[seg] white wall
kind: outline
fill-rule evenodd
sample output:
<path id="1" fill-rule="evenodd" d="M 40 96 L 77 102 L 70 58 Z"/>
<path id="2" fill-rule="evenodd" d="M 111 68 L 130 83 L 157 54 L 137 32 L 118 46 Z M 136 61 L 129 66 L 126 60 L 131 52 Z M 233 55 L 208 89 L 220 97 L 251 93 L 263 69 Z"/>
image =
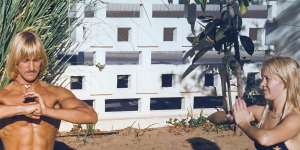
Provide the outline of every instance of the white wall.
<path id="1" fill-rule="evenodd" d="M 199 75 L 205 70 L 205 66 L 200 67 L 190 74 L 181 82 L 180 77 L 189 64 L 176 65 L 156 64 L 151 64 L 151 51 L 184 51 L 190 49 L 191 44 L 185 38 L 191 34 L 190 27 L 185 18 L 152 18 L 152 4 L 167 4 L 167 0 L 130 0 L 125 3 L 143 3 L 140 9 L 140 18 L 106 18 L 106 5 L 101 3 L 97 4 L 97 10 L 94 18 L 85 18 L 82 23 L 76 30 L 76 41 L 80 43 L 77 51 L 88 51 L 95 52 L 95 63 L 105 64 L 105 52 L 118 51 L 140 51 L 139 65 L 106 65 L 101 72 L 96 66 L 69 66 L 61 79 L 62 80 L 66 79 L 65 86 L 69 88 L 70 76 L 84 76 L 83 90 L 72 90 L 77 97 L 83 100 L 91 99 L 95 100 L 95 109 L 99 116 L 99 121 L 96 126 L 102 130 L 108 130 L 124 128 L 134 124 L 134 127 L 145 127 L 154 124 L 153 127 L 165 126 L 168 119 L 172 117 L 185 117 L 190 112 L 193 105 L 193 98 L 196 96 L 221 95 L 221 86 L 220 79 L 216 75 L 215 87 L 203 87 L 203 78 L 199 79 Z M 140 105 L 138 111 L 130 112 L 105 112 L 105 99 L 116 99 L 118 98 L 139 98 Z M 183 97 L 181 110 L 150 111 L 150 97 Z M 245 29 L 240 33 L 247 36 L 250 28 L 264 28 L 266 19 L 243 19 Z M 131 27 L 131 37 L 129 42 L 117 42 L 117 27 Z M 170 73 L 175 75 L 174 86 L 169 88 L 161 88 L 161 74 Z M 163 41 L 163 27 L 176 27 L 176 33 L 175 41 L 167 42 Z M 123 75 L 128 73 L 130 77 L 129 89 L 117 89 L 117 75 Z M 70 129 L 70 124 L 62 123 L 61 131 Z M 213 109 L 205 109 L 204 115 L 208 115 L 217 110 Z M 113 3 L 124 3 L 124 0 L 112 0 L 104 2 Z M 77 5 L 79 9 L 79 14 L 83 12 L 84 3 Z M 197 116 L 203 109 L 196 109 L 192 111 Z M 262 45 L 264 45 L 264 38 L 262 37 Z M 85 36 L 82 28 L 85 27 Z M 179 2 L 174 0 L 174 4 Z"/>

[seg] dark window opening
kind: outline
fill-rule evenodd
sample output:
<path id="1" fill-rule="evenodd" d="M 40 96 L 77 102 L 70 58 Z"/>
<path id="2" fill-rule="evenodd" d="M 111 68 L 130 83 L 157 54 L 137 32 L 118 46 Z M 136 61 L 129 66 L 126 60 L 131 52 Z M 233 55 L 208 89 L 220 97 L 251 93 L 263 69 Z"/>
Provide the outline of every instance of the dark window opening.
<path id="1" fill-rule="evenodd" d="M 82 89 L 82 81 L 83 77 L 81 76 L 71 76 L 71 89 Z"/>
<path id="2" fill-rule="evenodd" d="M 179 4 L 188 4 L 190 2 L 187 0 L 179 0 Z"/>
<path id="3" fill-rule="evenodd" d="M 110 65 L 122 65 L 127 64 L 125 65 L 130 64 L 130 65 L 133 64 L 139 64 L 139 58 L 140 52 L 123 52 L 125 51 L 119 52 L 115 52 L 116 51 L 112 52 L 106 52 L 105 57 L 105 64 Z"/>
<path id="4" fill-rule="evenodd" d="M 120 41 L 129 41 L 129 34 L 130 28 L 118 28 L 117 35 L 118 33 L 117 38 L 117 40 Z"/>
<path id="5" fill-rule="evenodd" d="M 72 65 L 94 65 L 94 54 L 96 53 L 92 52 L 78 52 L 78 54 L 59 54 L 57 58 L 62 60 L 61 61 L 62 65 L 66 62 L 71 64 Z"/>
<path id="6" fill-rule="evenodd" d="M 117 75 L 117 88 L 128 88 L 129 76 L 130 75 Z"/>
<path id="7" fill-rule="evenodd" d="M 202 97 L 194 97 L 194 108 L 212 108 L 223 107 L 224 100 L 223 96 L 204 96 Z"/>
<path id="8" fill-rule="evenodd" d="M 152 52 L 151 53 L 151 64 L 173 64 L 177 65 L 180 64 L 184 64 L 185 62 L 182 58 L 183 52 L 179 51 L 154 51 Z"/>
<path id="9" fill-rule="evenodd" d="M 172 87 L 173 75 L 174 74 L 163 74 L 161 75 L 161 79 L 162 85 L 160 86 L 165 87 Z"/>
<path id="10" fill-rule="evenodd" d="M 151 98 L 150 101 L 150 110 L 166 110 L 181 109 L 182 98 L 180 97 L 171 97 L 167 98 Z"/>
<path id="11" fill-rule="evenodd" d="M 211 73 L 206 73 L 205 75 L 205 79 L 204 86 L 214 86 L 214 75 Z"/>
<path id="12" fill-rule="evenodd" d="M 251 88 L 255 87 L 256 82 L 256 78 L 255 77 L 257 73 L 248 73 L 247 76 L 247 86 Z"/>
<path id="13" fill-rule="evenodd" d="M 90 18 L 94 17 L 94 11 L 86 11 L 85 10 L 84 15 L 86 18 Z"/>
<path id="14" fill-rule="evenodd" d="M 106 5 L 106 17 L 110 17 L 125 18 L 135 18 L 140 17 L 140 9 L 142 5 L 138 4 L 126 3 L 110 3 Z"/>
<path id="15" fill-rule="evenodd" d="M 136 98 L 132 98 L 134 99 L 106 99 L 105 102 L 105 112 L 109 112 L 126 111 L 138 111 L 138 99 Z"/>
<path id="16" fill-rule="evenodd" d="M 174 36 L 175 28 L 164 28 L 164 33 L 163 37 L 164 35 L 163 40 L 166 41 L 174 41 Z"/>
<path id="17" fill-rule="evenodd" d="M 266 104 L 266 100 L 265 100 L 260 87 L 261 80 L 259 76 L 258 72 L 249 72 L 247 75 L 247 80 L 245 90 L 243 97 L 245 100 L 247 104 L 247 106 L 254 105 L 262 105 L 262 106 Z"/>
<path id="18" fill-rule="evenodd" d="M 90 106 L 93 107 L 94 105 L 94 100 L 83 100 L 83 102 L 84 102 Z"/>
<path id="19" fill-rule="evenodd" d="M 249 37 L 254 41 L 258 40 L 258 30 L 260 29 L 256 28 L 250 28 L 249 31 Z"/>
<path id="20" fill-rule="evenodd" d="M 94 17 L 94 8 L 91 6 L 86 6 L 84 9 L 84 15 L 86 18 L 90 18 Z"/>
<path id="21" fill-rule="evenodd" d="M 212 4 L 220 4 L 220 0 L 209 0 L 209 2 L 207 3 Z"/>
<path id="22" fill-rule="evenodd" d="M 112 17 L 125 18 L 129 17 L 131 18 L 135 18 L 140 17 L 140 11 L 111 11 L 107 10 L 106 13 L 106 17 Z"/>

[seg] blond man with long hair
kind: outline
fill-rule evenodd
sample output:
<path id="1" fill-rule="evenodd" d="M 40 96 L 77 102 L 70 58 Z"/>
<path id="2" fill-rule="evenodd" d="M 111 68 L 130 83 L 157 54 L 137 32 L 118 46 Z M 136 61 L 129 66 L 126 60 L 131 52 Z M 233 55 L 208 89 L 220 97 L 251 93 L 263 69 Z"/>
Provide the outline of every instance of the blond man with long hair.
<path id="1" fill-rule="evenodd" d="M 0 137 L 6 150 L 53 150 L 56 136 L 59 126 L 60 120 L 62 120 L 78 124 L 83 123 L 97 123 L 97 115 L 93 109 L 89 106 L 75 97 L 70 91 L 62 87 L 52 85 L 38 79 L 39 77 L 46 67 L 48 62 L 46 53 L 43 45 L 40 39 L 34 32 L 25 31 L 17 34 L 10 43 L 10 47 L 6 63 L 6 72 L 10 80 L 10 83 L 0 91 Z"/>
<path id="2" fill-rule="evenodd" d="M 300 150 L 300 108 L 299 104 L 300 98 L 300 68 L 298 63 L 294 59 L 287 57 L 275 57 L 267 60 L 263 63 L 261 71 L 262 80 L 261 87 L 265 98 L 268 102 L 266 106 L 252 106 L 247 108 L 246 104 L 242 99 L 238 99 L 234 106 L 234 117 L 237 124 L 245 133 L 249 137 L 254 140 L 255 146 L 258 150 L 287 150 L 285 149 L 294 150 Z M 250 122 L 254 120 L 258 122 L 257 126 L 251 126 Z"/>

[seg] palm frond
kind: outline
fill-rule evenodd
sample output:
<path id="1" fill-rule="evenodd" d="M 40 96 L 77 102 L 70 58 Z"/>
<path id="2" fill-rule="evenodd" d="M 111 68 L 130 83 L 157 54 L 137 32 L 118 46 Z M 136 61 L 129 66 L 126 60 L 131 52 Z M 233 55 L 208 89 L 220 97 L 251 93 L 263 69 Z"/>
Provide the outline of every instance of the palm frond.
<path id="1" fill-rule="evenodd" d="M 43 42 L 48 55 L 49 61 L 48 71 L 43 74 L 43 79 L 49 82 L 53 82 L 55 78 L 61 74 L 66 67 L 66 63 L 58 63 L 63 60 L 57 60 L 57 54 L 62 52 L 67 53 L 71 51 L 71 44 L 70 33 L 74 28 L 76 26 L 70 26 L 72 23 L 68 17 L 68 10 L 69 6 L 75 4 L 75 0 L 29 0 L 2 0 L 0 3 L 0 35 L 1 33 L 0 42 L 0 58 L 1 56 L 0 65 L 0 82 L 2 87 L 7 83 L 4 72 L 5 58 L 7 54 L 8 50 L 9 43 L 12 37 L 17 33 L 21 31 L 28 30 L 33 31 L 40 35 Z M 59 67 L 57 64 L 64 65 Z M 76 21 L 76 18 L 71 21 Z"/>

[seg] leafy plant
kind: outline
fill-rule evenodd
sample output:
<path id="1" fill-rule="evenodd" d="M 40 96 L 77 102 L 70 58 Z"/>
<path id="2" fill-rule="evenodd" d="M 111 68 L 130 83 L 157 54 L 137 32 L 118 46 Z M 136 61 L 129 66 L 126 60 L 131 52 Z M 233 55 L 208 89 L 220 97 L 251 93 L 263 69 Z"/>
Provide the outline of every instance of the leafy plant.
<path id="1" fill-rule="evenodd" d="M 61 63 L 63 58 L 59 59 L 58 55 L 63 52 L 66 53 L 70 51 L 71 42 L 70 35 L 71 32 L 75 26 L 71 25 L 78 19 L 74 18 L 72 20 L 68 17 L 68 13 L 70 9 L 74 4 L 75 0 L 6 0 L 0 0 L 0 7 L 1 8 L 0 15 L 0 32 L 1 36 L 0 41 L 0 86 L 2 87 L 8 83 L 4 70 L 5 60 L 8 50 L 8 46 L 11 39 L 15 34 L 22 31 L 27 30 L 33 31 L 40 35 L 45 47 L 49 59 L 49 63 L 47 71 L 42 74 L 42 78 L 49 82 L 53 83 L 56 82 L 59 77 L 66 67 L 65 63 Z"/>
<path id="2" fill-rule="evenodd" d="M 187 125 L 186 119 L 182 119 L 180 120 L 176 118 L 169 118 L 168 122 L 167 120 L 166 123 L 171 125 L 175 127 L 175 128 L 180 127 L 186 127 Z"/>
<path id="3" fill-rule="evenodd" d="M 193 116 L 188 113 L 187 117 L 183 119 L 171 118 L 167 121 L 166 122 L 166 123 L 171 125 L 175 127 L 183 127 L 196 128 L 201 126 L 208 121 L 206 117 L 204 117 L 202 112 L 201 112 L 198 117 L 194 118 Z"/>
<path id="4" fill-rule="evenodd" d="M 96 130 L 95 128 L 95 124 L 86 124 L 86 128 L 85 133 L 83 140 L 84 144 L 87 142 L 87 138 L 90 134 L 91 135 L 95 134 Z"/>
<path id="5" fill-rule="evenodd" d="M 194 128 L 202 126 L 203 124 L 207 122 L 207 118 L 202 115 L 202 113 L 198 116 L 200 117 L 195 118 L 191 118 L 188 122 L 189 126 L 190 127 Z"/>
<path id="6" fill-rule="evenodd" d="M 95 125 L 96 124 L 86 124 L 86 134 L 88 135 L 92 135 L 96 132 Z"/>
<path id="7" fill-rule="evenodd" d="M 200 65 L 197 61 L 206 53 L 211 49 L 215 49 L 219 54 L 224 53 L 223 61 L 223 65 L 219 65 L 219 71 L 221 74 L 221 79 L 223 91 L 222 93 L 224 97 L 227 97 L 225 90 L 227 87 L 229 101 L 229 105 L 231 108 L 231 95 L 229 73 L 230 75 L 230 69 L 234 72 L 237 78 L 238 95 L 241 97 L 243 92 L 242 85 L 242 76 L 241 78 L 243 63 L 241 60 L 240 51 L 240 46 L 240 41 L 244 49 L 249 55 L 253 55 L 254 51 L 254 45 L 252 41 L 249 37 L 240 35 L 239 33 L 242 28 L 242 18 L 241 16 L 245 14 L 249 5 L 249 0 L 220 0 L 220 18 L 215 18 L 211 16 L 207 16 L 205 12 L 206 1 L 204 0 L 197 0 L 196 3 L 201 4 L 202 11 L 204 12 L 202 16 L 196 16 L 196 4 L 186 4 L 188 9 L 188 13 L 187 20 L 191 26 L 191 30 L 194 36 L 190 37 L 187 37 L 187 40 L 192 43 L 192 48 L 185 53 L 183 57 L 184 62 L 190 57 L 192 61 L 191 64 L 182 75 L 182 79 L 184 78 Z M 196 19 L 200 20 L 200 23 L 204 30 L 197 35 L 196 36 L 194 28 Z M 235 50 L 233 54 L 231 53 L 231 49 Z"/>
<path id="8" fill-rule="evenodd" d="M 217 132 L 226 130 L 230 130 L 231 128 L 231 126 L 229 124 L 219 125 L 214 124 L 210 122 L 207 118 L 208 117 L 203 116 L 203 113 L 201 112 L 198 117 L 195 118 L 191 116 L 187 117 L 183 119 L 171 118 L 167 121 L 166 122 L 166 123 L 171 125 L 175 127 L 176 128 L 200 128 L 205 131 L 210 132 L 212 131 Z"/>

